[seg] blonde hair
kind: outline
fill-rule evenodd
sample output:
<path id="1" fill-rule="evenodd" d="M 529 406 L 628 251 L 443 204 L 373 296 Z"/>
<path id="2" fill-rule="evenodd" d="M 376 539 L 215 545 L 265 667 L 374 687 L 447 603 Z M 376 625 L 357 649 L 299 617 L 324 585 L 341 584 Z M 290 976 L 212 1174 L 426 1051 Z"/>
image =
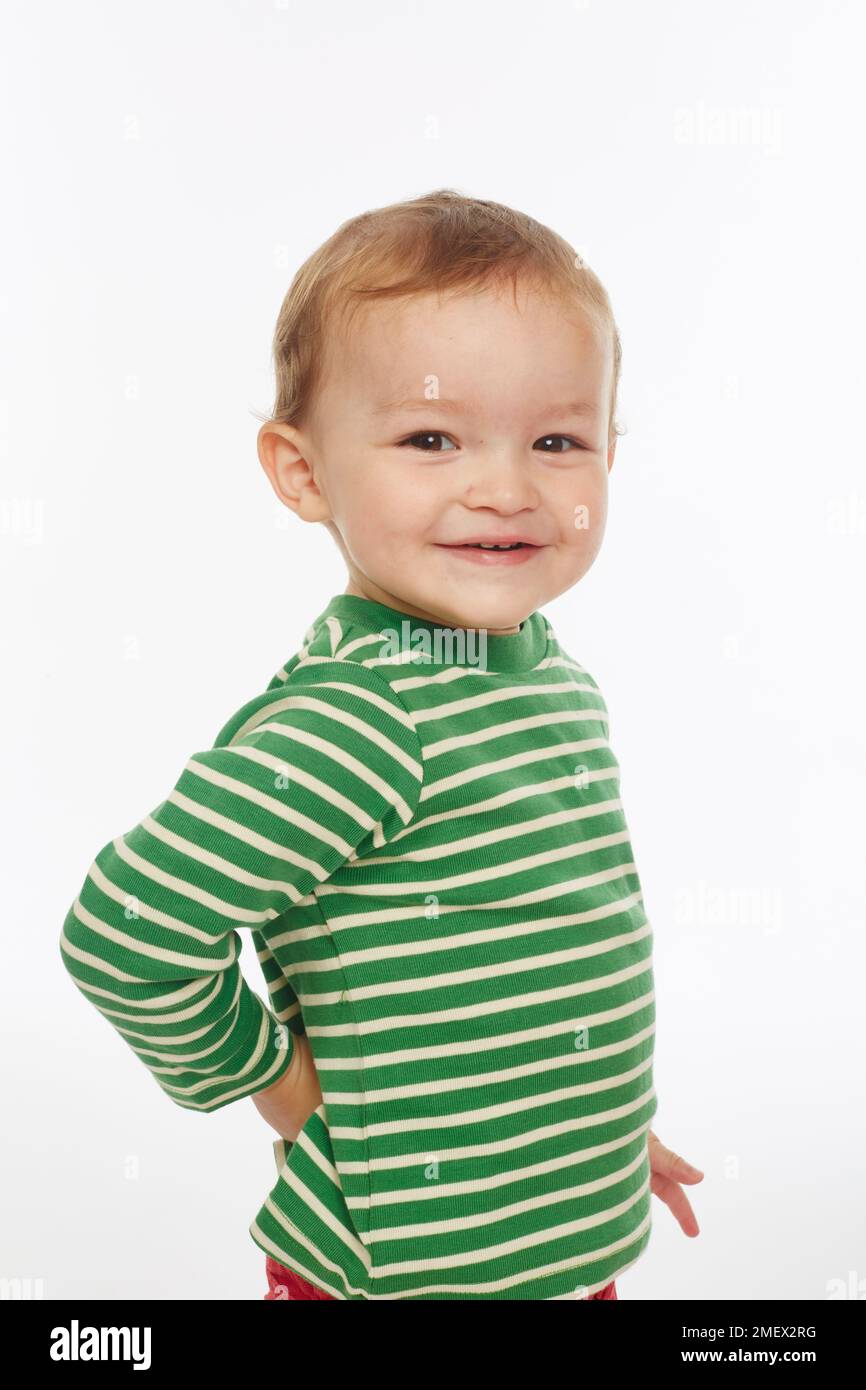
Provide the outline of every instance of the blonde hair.
<path id="1" fill-rule="evenodd" d="M 450 189 L 440 189 L 414 199 L 367 211 L 344 222 L 298 269 L 280 308 L 272 345 L 276 384 L 273 413 L 260 419 L 301 426 L 327 360 L 327 332 L 338 324 L 347 325 L 358 306 L 376 299 L 398 297 L 439 290 L 468 290 L 512 279 L 515 295 L 520 274 L 547 290 L 563 294 L 584 309 L 597 327 L 612 336 L 613 376 L 609 406 L 609 434 L 622 432 L 614 423 L 621 364 L 621 342 L 606 290 L 593 271 L 561 236 L 528 215 L 498 203 L 469 197 Z"/>

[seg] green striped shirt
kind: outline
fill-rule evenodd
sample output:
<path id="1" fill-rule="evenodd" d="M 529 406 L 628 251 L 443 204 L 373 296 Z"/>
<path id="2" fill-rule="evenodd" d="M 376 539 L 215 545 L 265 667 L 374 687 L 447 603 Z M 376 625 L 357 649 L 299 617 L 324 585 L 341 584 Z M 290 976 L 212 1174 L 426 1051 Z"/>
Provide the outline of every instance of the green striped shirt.
<path id="1" fill-rule="evenodd" d="M 652 1230 L 647 1135 L 657 1104 L 652 1078 L 654 1023 L 652 937 L 624 816 L 604 699 L 590 674 L 563 651 L 547 618 L 536 610 L 513 635 L 448 629 L 358 596 L 337 594 L 305 634 L 304 645 L 222 729 L 212 748 L 192 755 L 165 801 L 97 854 L 61 932 L 62 958 L 72 978 L 180 1107 L 209 1112 L 272 1085 L 289 1066 L 296 1034 L 307 1033 L 324 1097 L 294 1142 L 275 1140 L 276 1182 L 248 1229 L 260 1249 L 339 1299 L 574 1299 L 594 1293 L 635 1263 Z M 246 982 L 238 962 L 243 928 L 249 928 L 268 986 L 267 1004 Z"/>

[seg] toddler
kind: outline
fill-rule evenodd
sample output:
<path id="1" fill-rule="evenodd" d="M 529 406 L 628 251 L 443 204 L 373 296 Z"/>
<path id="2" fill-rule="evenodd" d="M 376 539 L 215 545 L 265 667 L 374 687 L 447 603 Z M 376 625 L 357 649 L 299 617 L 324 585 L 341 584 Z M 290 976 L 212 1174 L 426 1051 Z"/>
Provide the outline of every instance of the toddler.
<path id="1" fill-rule="evenodd" d="M 621 342 L 600 280 L 559 235 L 515 210 L 443 190 L 349 220 L 300 268 L 284 300 L 274 338 L 277 403 L 258 434 L 259 458 L 280 501 L 304 521 L 327 526 L 346 562 L 348 583 L 307 626 L 302 645 L 226 723 L 212 747 L 190 756 L 168 796 L 135 827 L 101 848 L 62 927 L 62 958 L 74 981 L 180 1107 L 207 1113 L 249 1096 L 275 1131 L 276 1180 L 249 1228 L 266 1259 L 270 1299 L 614 1299 L 615 1281 L 645 1252 L 651 1233 L 651 1192 L 663 1198 L 689 1236 L 698 1228 L 681 1184 L 702 1176 L 654 1137 L 652 935 L 623 812 L 605 702 L 592 675 L 565 650 L 542 606 L 574 586 L 592 565 L 605 531 L 608 474 L 614 459 Z M 249 929 L 267 984 L 266 1002 L 247 984 L 239 963 L 242 929 Z"/>

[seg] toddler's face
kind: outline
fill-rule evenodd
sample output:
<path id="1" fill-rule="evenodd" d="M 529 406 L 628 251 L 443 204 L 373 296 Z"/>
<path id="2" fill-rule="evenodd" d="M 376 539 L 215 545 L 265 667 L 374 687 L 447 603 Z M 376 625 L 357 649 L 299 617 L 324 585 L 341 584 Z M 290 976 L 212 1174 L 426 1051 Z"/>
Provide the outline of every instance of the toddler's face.
<path id="1" fill-rule="evenodd" d="M 607 481 L 617 440 L 607 432 L 613 364 L 611 344 L 579 309 L 520 286 L 517 308 L 510 288 L 458 294 L 417 296 L 402 302 L 375 301 L 362 308 L 347 339 L 330 343 L 327 370 L 304 427 L 262 426 L 259 454 L 279 497 L 307 520 L 325 522 L 341 549 L 350 572 L 346 590 L 452 627 L 486 627 L 491 634 L 512 632 L 530 613 L 575 584 L 587 572 L 600 548 L 606 523 Z M 534 545 L 500 557 L 465 545 L 465 541 L 508 539 L 517 536 Z"/>

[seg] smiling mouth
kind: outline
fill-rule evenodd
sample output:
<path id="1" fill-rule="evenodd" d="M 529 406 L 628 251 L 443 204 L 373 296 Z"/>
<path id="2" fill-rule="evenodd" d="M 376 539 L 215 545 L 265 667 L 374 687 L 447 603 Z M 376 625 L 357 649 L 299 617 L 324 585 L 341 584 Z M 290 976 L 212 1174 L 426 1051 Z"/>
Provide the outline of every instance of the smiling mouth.
<path id="1" fill-rule="evenodd" d="M 468 542 L 449 544 L 437 543 L 437 547 L 461 557 L 481 570 L 501 570 L 516 569 L 530 562 L 533 557 L 541 554 L 545 546 L 518 541 L 507 543 Z"/>

